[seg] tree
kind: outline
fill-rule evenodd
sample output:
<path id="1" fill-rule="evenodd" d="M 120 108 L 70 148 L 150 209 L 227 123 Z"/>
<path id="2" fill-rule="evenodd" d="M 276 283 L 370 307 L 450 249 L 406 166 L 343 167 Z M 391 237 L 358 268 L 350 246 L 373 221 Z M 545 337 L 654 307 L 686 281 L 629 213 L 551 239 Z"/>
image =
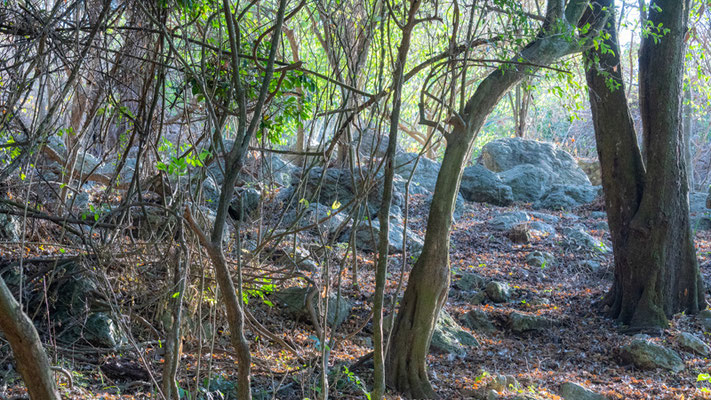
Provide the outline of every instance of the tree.
<path id="1" fill-rule="evenodd" d="M 0 278 L 0 329 L 10 343 L 17 366 L 32 399 L 52 400 L 60 398 L 49 363 L 37 331 L 29 318 L 22 310 L 2 278 Z"/>
<path id="2" fill-rule="evenodd" d="M 446 300 L 450 280 L 449 257 L 449 242 L 454 208 L 463 170 L 469 158 L 474 140 L 489 114 L 505 94 L 523 79 L 542 66 L 548 65 L 563 56 L 581 51 L 591 44 L 599 26 L 588 26 L 578 31 L 577 26 L 590 1 L 574 0 L 567 2 L 551 0 L 547 2 L 546 14 L 539 35 L 503 66 L 493 71 L 479 84 L 474 93 L 457 113 L 453 111 L 448 120 L 450 130 L 444 133 L 447 143 L 444 156 L 437 180 L 429 213 L 423 251 L 411 271 L 408 283 L 396 320 L 393 333 L 394 340 L 387 356 L 387 379 L 392 387 L 416 399 L 437 397 L 427 377 L 426 359 L 432 334 L 441 308 Z M 423 121 L 427 124 L 432 124 L 443 130 L 439 122 Z M 460 88 L 462 103 L 466 86 Z"/>
<path id="3" fill-rule="evenodd" d="M 603 45 L 585 52 L 587 81 L 602 175 L 602 181 L 615 259 L 615 276 L 613 285 L 605 300 L 610 316 L 634 330 L 665 327 L 670 316 L 681 311 L 696 313 L 703 304 L 703 292 L 690 224 L 687 174 L 681 112 L 684 44 L 690 1 L 655 0 L 650 3 L 639 59 L 640 98 L 644 157 L 638 141 L 625 94 L 614 18 L 608 18 Z M 613 9 L 614 0 L 604 0 L 595 5 L 592 18 L 602 18 Z"/>

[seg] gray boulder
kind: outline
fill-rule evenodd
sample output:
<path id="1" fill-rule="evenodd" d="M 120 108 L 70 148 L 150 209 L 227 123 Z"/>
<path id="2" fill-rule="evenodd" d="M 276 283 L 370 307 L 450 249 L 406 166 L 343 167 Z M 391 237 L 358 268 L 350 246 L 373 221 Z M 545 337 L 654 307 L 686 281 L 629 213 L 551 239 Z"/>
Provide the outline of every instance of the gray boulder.
<path id="1" fill-rule="evenodd" d="M 83 327 L 82 335 L 84 339 L 95 346 L 112 349 L 126 341 L 117 325 L 106 313 L 98 312 L 89 314 L 87 319 Z"/>
<path id="2" fill-rule="evenodd" d="M 692 192 L 689 193 L 691 225 L 693 230 L 700 230 L 704 231 L 711 230 L 711 209 L 708 208 L 708 202 L 709 198 L 706 193 Z"/>
<path id="3" fill-rule="evenodd" d="M 290 287 L 273 293 L 272 295 L 288 314 L 296 318 L 311 321 L 311 310 L 309 310 L 309 304 L 312 308 L 318 317 L 318 309 L 317 305 L 318 297 L 318 293 L 314 294 L 309 302 L 310 288 Z M 337 302 L 337 294 L 331 293 L 329 297 L 329 306 L 327 316 L 327 322 L 332 328 L 336 328 L 342 324 L 349 316 L 353 306 L 348 300 L 341 296 L 339 302 Z"/>
<path id="4" fill-rule="evenodd" d="M 711 331 L 711 310 L 707 309 L 704 309 L 697 314 L 697 319 L 700 324 L 704 329 L 706 332 Z"/>
<path id="5" fill-rule="evenodd" d="M 711 354 L 711 350 L 707 344 L 703 340 L 696 336 L 687 332 L 683 332 L 676 336 L 676 341 L 679 346 L 683 349 L 703 356 L 707 356 Z"/>
<path id="6" fill-rule="evenodd" d="M 532 164 L 521 164 L 500 173 L 499 176 L 504 184 L 510 187 L 515 201 L 533 202 L 541 198 L 548 190 L 551 179 L 549 172 L 545 169 Z"/>
<path id="7" fill-rule="evenodd" d="M 547 194 L 534 204 L 534 208 L 556 210 L 567 210 L 578 207 L 582 205 L 590 203 L 596 199 L 599 188 L 589 185 L 554 185 Z"/>
<path id="8" fill-rule="evenodd" d="M 464 272 L 459 274 L 453 282 L 453 286 L 460 290 L 465 291 L 471 291 L 480 289 L 484 288 L 486 284 L 486 280 L 480 275 L 476 273 L 472 272 Z"/>
<path id="9" fill-rule="evenodd" d="M 376 218 L 372 222 L 372 231 L 370 222 L 364 220 L 358 227 L 356 234 L 356 246 L 360 249 L 369 252 L 376 252 L 378 247 L 377 245 L 379 236 L 380 222 Z M 403 231 L 404 227 L 401 220 L 395 217 L 391 217 L 388 235 L 389 243 L 389 253 L 397 253 L 401 252 L 403 244 Z M 418 256 L 420 253 L 424 244 L 422 239 L 408 230 L 408 248 L 411 255 Z M 345 229 L 340 237 L 339 241 L 344 242 L 348 242 L 353 228 Z"/>
<path id="10" fill-rule="evenodd" d="M 337 233 L 337 231 L 349 216 L 344 212 L 337 212 L 331 207 L 326 206 L 320 203 L 313 203 L 306 207 L 298 207 L 287 212 L 282 223 L 286 228 L 295 224 L 295 228 L 303 228 L 312 225 L 316 225 L 309 230 L 313 233 L 321 232 L 328 235 Z"/>
<path id="11" fill-rule="evenodd" d="M 446 311 L 442 310 L 439 317 L 433 333 L 430 348 L 435 351 L 462 356 L 466 355 L 467 351 L 465 346 L 478 346 L 479 344 L 475 337 L 464 330 Z"/>
<path id="12" fill-rule="evenodd" d="M 604 396 L 594 392 L 578 384 L 571 382 L 566 382 L 561 385 L 560 392 L 560 396 L 565 400 L 605 400 Z"/>
<path id="13" fill-rule="evenodd" d="M 496 331 L 495 327 L 489 318 L 486 312 L 480 310 L 474 309 L 467 313 L 462 319 L 462 324 L 466 327 L 474 331 L 478 332 L 491 333 Z"/>
<path id="14" fill-rule="evenodd" d="M 433 193 L 441 164 L 422 156 L 417 163 L 416 170 L 412 182 L 416 183 Z M 405 179 L 409 179 L 413 172 L 418 154 L 414 153 L 398 152 L 395 157 L 394 164 L 396 168 L 395 172 L 400 175 Z"/>
<path id="15" fill-rule="evenodd" d="M 646 370 L 660 368 L 668 370 L 677 373 L 681 371 L 685 368 L 685 364 L 678 354 L 672 350 L 648 341 L 642 338 L 635 338 L 628 344 L 622 347 L 620 351 L 620 356 L 623 362 L 633 364 L 635 367 Z"/>
<path id="16" fill-rule="evenodd" d="M 512 312 L 509 316 L 509 326 L 514 333 L 521 333 L 544 330 L 553 326 L 554 322 L 547 318 L 541 316 L 525 314 L 518 312 Z"/>
<path id="17" fill-rule="evenodd" d="M 0 240 L 12 242 L 16 242 L 20 240 L 21 232 L 21 224 L 19 218 L 15 216 L 4 213 L 0 213 Z"/>
<path id="18" fill-rule="evenodd" d="M 540 221 L 531 221 L 526 224 L 529 231 L 532 235 L 544 237 L 554 235 L 556 234 L 556 229 L 551 225 L 547 223 Z"/>
<path id="19" fill-rule="evenodd" d="M 244 221 L 248 218 L 256 215 L 258 210 L 261 199 L 261 192 L 253 188 L 242 188 L 237 190 L 237 194 L 230 204 L 229 207 L 230 216 L 237 220 Z"/>
<path id="20" fill-rule="evenodd" d="M 490 229 L 498 231 L 509 231 L 515 226 L 529 221 L 530 217 L 527 213 L 520 211 L 510 212 L 502 213 L 489 220 L 487 224 Z"/>
<path id="21" fill-rule="evenodd" d="M 262 162 L 261 166 L 265 176 L 272 178 L 274 182 L 282 186 L 291 186 L 295 172 L 298 171 L 298 167 L 274 154 L 266 155 L 266 160 Z"/>
<path id="22" fill-rule="evenodd" d="M 606 244 L 587 233 L 582 226 L 577 225 L 569 228 L 564 228 L 562 232 L 563 240 L 563 247 L 569 250 L 580 250 L 591 253 L 606 254 L 612 252 Z"/>
<path id="23" fill-rule="evenodd" d="M 466 200 L 476 202 L 486 202 L 494 205 L 503 206 L 511 204 L 514 199 L 512 192 L 512 188 L 504 184 L 499 176 L 481 165 L 474 165 L 464 169 L 460 187 L 460 193 Z"/>
<path id="24" fill-rule="evenodd" d="M 352 201 L 361 190 L 364 184 L 363 178 L 369 175 L 368 171 L 355 171 L 355 176 L 352 176 L 350 170 L 330 168 L 325 171 L 320 167 L 315 167 L 308 171 L 307 175 L 302 178 L 306 200 L 320 203 L 329 207 L 339 203 L 345 206 Z M 368 210 L 363 210 L 362 217 L 375 217 L 382 201 L 382 185 L 376 183 L 368 194 Z M 393 190 L 392 206 L 400 208 L 404 205 L 404 195 L 397 190 Z M 382 179 L 382 173 L 374 178 L 375 179 Z M 349 209 L 350 214 L 356 211 Z"/>
<path id="25" fill-rule="evenodd" d="M 501 282 L 495 281 L 490 281 L 485 288 L 485 293 L 493 302 L 498 303 L 504 303 L 509 301 L 511 297 L 511 288 L 506 284 Z"/>
<path id="26" fill-rule="evenodd" d="M 548 143 L 518 138 L 503 138 L 489 142 L 483 147 L 479 162 L 492 171 L 497 172 L 507 171 L 519 165 L 526 164 L 534 165 L 544 170 L 550 175 L 552 183 L 574 185 L 590 185 L 590 181 L 585 173 L 578 165 L 573 157 L 568 153 Z"/>
<path id="27" fill-rule="evenodd" d="M 551 253 L 547 252 L 537 251 L 533 251 L 527 255 L 525 260 L 526 264 L 534 268 L 544 268 L 552 266 L 554 263 L 554 257 Z"/>

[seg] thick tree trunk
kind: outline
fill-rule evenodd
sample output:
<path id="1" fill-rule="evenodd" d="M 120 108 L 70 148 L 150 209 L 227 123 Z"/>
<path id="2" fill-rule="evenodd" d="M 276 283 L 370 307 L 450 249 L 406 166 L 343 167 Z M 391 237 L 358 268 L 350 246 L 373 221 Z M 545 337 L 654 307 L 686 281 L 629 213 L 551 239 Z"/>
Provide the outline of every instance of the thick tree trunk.
<path id="1" fill-rule="evenodd" d="M 704 299 L 689 219 L 688 182 L 686 174 L 684 141 L 681 126 L 681 91 L 683 39 L 688 4 L 657 1 L 664 13 L 650 12 L 650 21 L 671 29 L 656 45 L 651 38 L 645 39 L 640 60 L 641 100 L 647 163 L 645 171 L 623 88 L 616 31 L 613 21 L 607 28 L 610 35 L 606 42 L 613 52 L 590 50 L 585 54 L 588 63 L 587 77 L 609 222 L 615 258 L 615 280 L 606 300 L 611 316 L 634 330 L 667 326 L 668 317 L 679 311 L 697 312 Z M 605 0 L 596 5 L 596 14 L 601 15 L 602 6 L 612 10 L 613 0 Z M 664 63 L 652 62 L 664 58 Z"/>
<path id="2" fill-rule="evenodd" d="M 22 310 L 2 278 L 0 278 L 0 329 L 10 343 L 17 366 L 32 400 L 59 400 L 60 396 L 56 388 L 55 381 L 49 363 L 38 334 L 32 322 Z"/>

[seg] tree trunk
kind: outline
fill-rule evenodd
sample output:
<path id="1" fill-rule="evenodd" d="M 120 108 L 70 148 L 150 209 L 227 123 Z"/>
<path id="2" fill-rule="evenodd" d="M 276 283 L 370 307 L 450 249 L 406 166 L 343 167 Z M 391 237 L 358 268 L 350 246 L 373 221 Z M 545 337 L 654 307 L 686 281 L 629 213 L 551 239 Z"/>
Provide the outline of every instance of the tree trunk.
<path id="1" fill-rule="evenodd" d="M 38 334 L 32 322 L 22 310 L 2 278 L 0 278 L 0 329 L 10 343 L 19 373 L 22 377 L 31 399 L 36 400 L 59 400 L 60 396 L 56 388 L 55 381 L 49 363 Z"/>
<path id="2" fill-rule="evenodd" d="M 450 279 L 449 262 L 449 243 L 453 212 L 463 170 L 469 159 L 472 146 L 487 117 L 504 95 L 514 86 L 541 66 L 547 65 L 561 57 L 584 49 L 588 39 L 570 37 L 588 4 L 586 0 L 571 1 L 563 10 L 563 2 L 549 1 L 545 23 L 539 35 L 513 58 L 509 68 L 494 70 L 482 81 L 461 112 L 451 117 L 452 131 L 446 136 L 447 142 L 444 156 L 437 180 L 428 219 L 423 251 L 411 271 L 407 287 L 395 322 L 393 334 L 394 340 L 387 357 L 387 378 L 390 385 L 409 396 L 417 398 L 428 398 L 437 397 L 428 379 L 426 361 L 430 341 L 440 310 L 445 302 Z M 594 25 L 589 34 L 594 35 L 598 28 Z M 519 60 L 527 60 L 525 64 L 518 63 Z"/>
<path id="3" fill-rule="evenodd" d="M 665 12 L 650 11 L 649 19 L 657 26 L 661 25 L 671 30 L 656 45 L 651 36 L 645 39 L 640 57 L 640 95 L 647 163 L 645 171 L 623 88 L 616 29 L 613 22 L 606 28 L 610 36 L 606 41 L 612 52 L 591 49 L 586 52 L 588 83 L 607 210 L 615 258 L 615 280 L 606 300 L 610 315 L 633 330 L 664 327 L 668 324 L 667 318 L 679 311 L 697 312 L 703 301 L 703 293 L 689 220 L 688 181 L 686 174 L 684 141 L 681 126 L 681 85 L 684 46 L 683 39 L 688 11 L 688 2 L 678 4 L 674 1 L 655 1 Z M 612 10 L 613 0 L 605 0 L 596 5 L 595 13 L 599 16 L 603 14 L 601 6 Z M 652 62 L 664 58 L 665 63 Z"/>

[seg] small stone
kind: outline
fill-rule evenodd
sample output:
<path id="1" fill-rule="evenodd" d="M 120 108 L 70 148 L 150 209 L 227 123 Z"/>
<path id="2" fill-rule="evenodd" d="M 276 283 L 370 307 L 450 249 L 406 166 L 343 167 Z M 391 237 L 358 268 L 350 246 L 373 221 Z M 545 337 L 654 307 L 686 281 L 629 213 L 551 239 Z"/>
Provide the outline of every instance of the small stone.
<path id="1" fill-rule="evenodd" d="M 697 316 L 697 318 L 701 325 L 705 330 L 706 331 L 711 331 L 711 310 L 707 309 L 700 311 Z"/>
<path id="2" fill-rule="evenodd" d="M 685 332 L 683 332 L 676 336 L 676 341 L 680 347 L 684 349 L 703 356 L 708 356 L 711 352 L 709 347 L 703 340 L 692 334 Z"/>
<path id="3" fill-rule="evenodd" d="M 520 388 L 520 384 L 519 383 L 514 376 L 508 375 L 497 375 L 487 386 L 487 388 L 495 391 L 500 392 L 504 390 L 516 390 Z"/>
<path id="4" fill-rule="evenodd" d="M 482 288 L 486 285 L 486 281 L 481 275 L 471 272 L 464 272 L 460 274 L 459 279 L 455 279 L 453 285 L 457 288 L 464 291 L 470 291 Z"/>
<path id="5" fill-rule="evenodd" d="M 560 396 L 565 400 L 605 400 L 604 396 L 594 392 L 578 384 L 571 382 L 566 382 L 561 385 L 560 392 Z"/>
<path id="6" fill-rule="evenodd" d="M 544 268 L 553 265 L 554 260 L 554 256 L 548 252 L 534 251 L 527 255 L 526 260 L 525 259 L 526 264 L 534 268 Z"/>
<path id="7" fill-rule="evenodd" d="M 623 362 L 630 363 L 638 368 L 648 370 L 650 369 L 661 368 L 677 373 L 683 370 L 685 366 L 683 361 L 676 352 L 641 338 L 632 339 L 630 343 L 622 347 L 620 355 Z"/>
<path id="8" fill-rule="evenodd" d="M 544 330 L 554 325 L 554 322 L 547 318 L 540 316 L 525 314 L 517 312 L 512 312 L 509 316 L 509 322 L 511 330 L 515 333 L 521 333 Z"/>
<path id="9" fill-rule="evenodd" d="M 511 291 L 510 287 L 506 284 L 501 282 L 495 281 L 490 281 L 486 286 L 485 291 L 487 295 L 493 302 L 498 303 L 504 303 L 510 301 Z"/>
<path id="10" fill-rule="evenodd" d="M 601 269 L 601 263 L 597 261 L 593 260 L 584 260 L 579 263 L 580 268 L 588 272 L 595 272 Z"/>
<path id="11" fill-rule="evenodd" d="M 520 211 L 516 211 L 514 212 L 508 212 L 500 214 L 488 221 L 487 225 L 488 225 L 490 229 L 498 231 L 507 231 L 511 229 L 515 226 L 529 221 L 530 217 L 527 213 Z"/>

